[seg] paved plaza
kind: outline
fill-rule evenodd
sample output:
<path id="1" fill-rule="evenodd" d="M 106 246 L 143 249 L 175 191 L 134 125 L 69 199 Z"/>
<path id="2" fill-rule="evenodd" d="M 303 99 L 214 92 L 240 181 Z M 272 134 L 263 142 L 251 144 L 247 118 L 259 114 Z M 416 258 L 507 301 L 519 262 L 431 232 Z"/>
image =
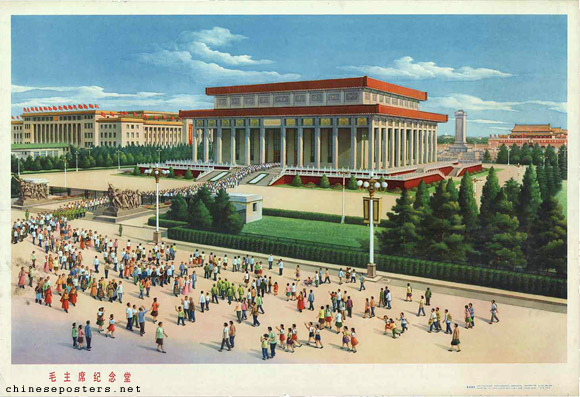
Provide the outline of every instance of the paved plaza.
<path id="1" fill-rule="evenodd" d="M 317 311 L 297 311 L 296 302 L 287 302 L 284 293 L 285 284 L 294 282 L 294 271 L 288 266 L 281 278 L 276 269 L 265 273 L 281 286 L 278 296 L 266 295 L 264 299 L 265 314 L 259 316 L 261 327 L 251 327 L 251 320 L 238 324 L 234 310 L 235 304 L 228 305 L 227 300 L 210 305 L 210 311 L 203 314 L 196 310 L 196 322 L 178 326 L 175 308 L 181 301 L 171 293 L 171 286 L 152 287 L 150 298 L 138 299 L 138 289 L 131 280 L 124 281 L 125 291 L 123 303 L 100 302 L 79 291 L 78 303 L 66 313 L 62 310 L 55 290 L 52 308 L 35 304 L 33 288 L 20 290 L 16 287 L 18 271 L 22 265 L 28 264 L 31 251 L 36 248 L 38 262 L 42 264 L 45 256 L 28 240 L 12 246 L 12 360 L 14 364 L 84 363 L 261 363 L 260 337 L 269 327 L 298 325 L 298 339 L 304 345 L 290 354 L 279 348 L 275 359 L 267 362 L 285 363 L 554 363 L 566 361 L 566 314 L 559 310 L 543 310 L 533 305 L 526 307 L 505 303 L 498 298 L 500 323 L 489 324 L 490 301 L 474 294 L 474 299 L 457 295 L 455 291 L 438 288 L 433 296 L 431 306 L 425 307 L 427 314 L 432 306 L 448 310 L 460 327 L 461 353 L 448 352 L 451 336 L 443 333 L 428 333 L 427 317 L 417 317 L 418 300 L 423 291 L 415 288 L 412 302 L 404 302 L 405 289 L 386 280 L 366 283 L 366 291 L 359 292 L 359 283 L 338 285 L 337 272 L 331 272 L 332 283 L 313 288 L 316 308 L 330 303 L 329 293 L 339 288 L 354 301 L 353 318 L 346 318 L 345 325 L 355 328 L 359 342 L 357 354 L 341 350 L 341 336 L 330 330 L 322 331 L 323 349 L 316 349 L 305 344 L 308 334 L 303 322 L 317 321 Z M 155 352 L 155 327 L 148 313 L 145 336 L 126 330 L 125 310 L 127 302 L 150 309 L 153 297 L 157 297 L 160 304 L 160 317 L 167 334 L 165 345 L 168 355 Z M 73 350 L 70 334 L 72 322 L 83 323 L 88 319 L 95 326 L 97 309 L 104 305 L 106 318 L 112 312 L 118 321 L 115 340 L 93 332 L 92 352 Z M 388 285 L 393 295 L 393 309 L 377 308 L 375 318 L 363 320 L 364 300 L 373 296 L 378 302 L 379 290 Z M 386 314 L 396 319 L 402 311 L 409 320 L 409 330 L 396 340 L 383 334 L 384 324 L 380 319 Z M 96 230 L 110 237 L 117 237 L 118 225 L 84 219 L 72 221 L 72 227 Z M 223 322 L 235 321 L 237 332 L 234 350 L 218 352 Z M 151 228 L 135 225 L 127 229 L 134 246 L 151 238 Z M 474 329 L 463 329 L 463 306 L 470 302 L 474 304 L 476 316 Z M 203 269 L 197 269 L 198 279 L 196 289 L 190 294 L 198 307 L 199 291 L 208 291 L 212 282 L 203 278 Z M 180 243 L 175 262 L 177 266 L 195 250 L 195 245 Z M 243 273 L 226 270 L 220 276 L 238 284 L 243 281 Z M 83 252 L 83 264 L 89 265 L 96 252 L 92 248 Z M 303 269 L 301 279 L 312 276 L 312 270 Z M 12 211 L 13 221 L 24 216 L 22 212 Z M 119 246 L 124 246 L 126 239 L 122 237 Z M 51 283 L 55 286 L 55 277 L 51 274 Z M 110 272 L 109 278 L 119 276 Z M 153 244 L 147 242 L 149 250 Z"/>

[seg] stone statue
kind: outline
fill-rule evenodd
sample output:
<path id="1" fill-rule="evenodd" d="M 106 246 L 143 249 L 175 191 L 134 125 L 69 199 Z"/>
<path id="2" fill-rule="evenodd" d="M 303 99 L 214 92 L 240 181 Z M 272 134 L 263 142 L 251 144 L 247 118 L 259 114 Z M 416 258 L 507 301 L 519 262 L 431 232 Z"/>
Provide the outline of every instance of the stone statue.
<path id="1" fill-rule="evenodd" d="M 20 191 L 19 196 L 21 201 L 28 199 L 32 199 L 37 200 L 44 199 L 48 198 L 49 191 L 47 183 L 39 183 L 29 182 L 22 180 L 20 182 Z"/>
<path id="2" fill-rule="evenodd" d="M 110 183 L 109 185 L 108 192 L 108 196 L 110 200 L 110 206 L 116 210 L 121 209 L 131 209 L 138 208 L 141 204 L 141 194 L 139 191 L 127 190 L 120 191 L 119 189 L 115 189 Z"/>

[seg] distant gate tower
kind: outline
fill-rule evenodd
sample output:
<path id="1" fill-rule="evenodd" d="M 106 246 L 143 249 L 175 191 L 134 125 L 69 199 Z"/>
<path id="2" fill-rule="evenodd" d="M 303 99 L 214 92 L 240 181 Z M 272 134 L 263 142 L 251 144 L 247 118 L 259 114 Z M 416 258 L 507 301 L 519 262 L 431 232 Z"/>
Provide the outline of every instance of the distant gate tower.
<path id="1" fill-rule="evenodd" d="M 466 139 L 466 134 L 467 114 L 463 110 L 459 110 L 455 112 L 455 140 L 454 144 L 449 147 L 449 150 L 453 152 L 467 152 Z"/>

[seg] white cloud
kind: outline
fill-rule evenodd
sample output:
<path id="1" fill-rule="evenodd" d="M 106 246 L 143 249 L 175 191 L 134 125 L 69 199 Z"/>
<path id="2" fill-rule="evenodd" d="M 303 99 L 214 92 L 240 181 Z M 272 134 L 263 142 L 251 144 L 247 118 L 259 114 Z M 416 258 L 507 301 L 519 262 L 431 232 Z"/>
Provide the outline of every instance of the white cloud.
<path id="1" fill-rule="evenodd" d="M 189 74 L 193 73 L 201 79 L 208 81 L 213 81 L 235 79 L 246 82 L 249 81 L 268 81 L 295 80 L 301 77 L 299 74 L 290 73 L 286 74 L 281 74 L 274 71 L 251 71 L 224 67 L 217 64 L 203 61 L 198 59 L 194 59 L 190 53 L 186 51 L 173 51 L 165 49 L 160 49 L 152 53 L 142 53 L 138 55 L 138 59 L 143 62 L 180 71 Z"/>
<path id="2" fill-rule="evenodd" d="M 444 97 L 431 97 L 427 102 L 427 106 L 436 108 L 439 107 L 447 108 L 479 111 L 490 110 L 498 110 L 515 112 L 516 111 L 513 107 L 519 104 L 518 102 L 501 102 L 485 100 L 475 96 L 464 94 L 454 93 Z"/>
<path id="3" fill-rule="evenodd" d="M 565 102 L 542 101 L 539 100 L 531 100 L 533 101 L 529 101 L 523 102 L 527 104 L 532 104 L 544 106 L 548 106 L 548 109 L 551 110 L 562 113 L 567 113 L 567 103 Z"/>
<path id="4" fill-rule="evenodd" d="M 469 66 L 463 66 L 458 68 L 438 66 L 435 62 L 430 61 L 426 62 L 414 62 L 413 58 L 409 56 L 405 56 L 394 61 L 392 66 L 388 67 L 367 65 L 361 66 L 342 66 L 341 69 L 370 75 L 380 78 L 394 78 L 420 80 L 429 79 L 438 79 L 464 81 L 473 81 L 496 77 L 503 78 L 512 76 L 512 74 L 488 68 L 476 68 Z"/>
<path id="5" fill-rule="evenodd" d="M 506 130 L 508 131 L 512 129 L 508 127 L 502 127 L 492 126 L 494 127 L 489 127 L 490 129 L 499 130 Z"/>
<path id="6" fill-rule="evenodd" d="M 182 72 L 189 75 L 194 73 L 196 78 L 208 82 L 212 82 L 234 78 L 244 81 L 258 82 L 267 81 L 294 80 L 300 78 L 300 75 L 293 73 L 284 74 L 273 71 L 247 70 L 242 67 L 272 64 L 273 60 L 263 59 L 255 59 L 250 55 L 245 54 L 235 55 L 213 47 L 224 47 L 248 38 L 244 35 L 234 34 L 227 29 L 219 27 L 215 27 L 211 29 L 193 32 L 189 31 L 182 32 L 175 41 L 164 46 L 158 46 L 151 52 L 137 54 L 137 59 L 142 62 Z"/>
<path id="7" fill-rule="evenodd" d="M 98 104 L 100 109 L 116 110 L 146 108 L 150 110 L 158 110 L 177 111 L 181 109 L 200 108 L 213 108 L 213 103 L 204 95 L 176 94 L 169 94 L 153 92 L 119 93 L 105 91 L 102 87 L 96 86 L 66 87 L 31 87 L 12 85 L 12 108 L 17 114 L 23 107 L 42 106 L 53 106 L 86 103 Z"/>
<path id="8" fill-rule="evenodd" d="M 545 107 L 550 110 L 562 113 L 567 113 L 567 102 L 560 102 L 535 100 L 523 101 L 519 102 L 515 101 L 506 101 L 502 102 L 498 101 L 487 100 L 474 96 L 465 94 L 453 93 L 443 97 L 431 97 L 426 103 L 425 107 L 433 109 L 438 108 L 461 109 L 475 111 L 500 111 L 519 112 L 518 108 L 528 105 L 537 105 Z M 492 120 L 475 119 L 470 122 L 478 122 L 484 124 L 491 124 L 498 123 Z"/>
<path id="9" fill-rule="evenodd" d="M 509 124 L 506 122 L 494 120 L 478 119 L 469 120 L 469 117 L 468 119 L 468 123 L 488 124 Z"/>

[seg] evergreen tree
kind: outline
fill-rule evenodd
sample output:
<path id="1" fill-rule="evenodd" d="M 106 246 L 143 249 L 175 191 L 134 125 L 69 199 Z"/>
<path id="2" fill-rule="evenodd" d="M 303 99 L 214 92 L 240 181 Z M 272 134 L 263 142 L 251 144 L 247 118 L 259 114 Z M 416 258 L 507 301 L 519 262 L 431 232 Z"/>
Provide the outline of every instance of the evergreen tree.
<path id="1" fill-rule="evenodd" d="M 37 171 L 42 170 L 42 165 L 40 157 L 38 157 L 33 161 L 33 165 L 32 170 Z"/>
<path id="2" fill-rule="evenodd" d="M 188 206 L 186 201 L 180 193 L 179 193 L 171 199 L 171 205 L 169 210 L 167 213 L 167 218 L 173 220 L 182 220 L 187 219 L 188 213 Z"/>
<path id="3" fill-rule="evenodd" d="M 224 231 L 225 218 L 227 217 L 226 210 L 230 201 L 229 196 L 225 189 L 220 189 L 216 195 L 214 199 L 214 203 L 210 210 L 213 220 L 213 224 L 215 229 L 219 231 Z"/>
<path id="4" fill-rule="evenodd" d="M 193 180 L 194 178 L 192 171 L 189 169 L 187 169 L 185 175 L 184 179 L 185 178 L 187 180 Z"/>
<path id="5" fill-rule="evenodd" d="M 24 162 L 20 165 L 24 165 L 24 169 L 27 170 L 33 170 L 34 166 L 34 160 L 31 155 L 28 155 Z"/>
<path id="6" fill-rule="evenodd" d="M 539 183 L 539 179 L 536 174 L 535 167 L 531 165 L 532 166 L 527 167 L 520 190 L 516 210 L 521 231 L 522 230 L 529 234 L 529 229 L 538 210 L 541 204 L 541 193 Z"/>
<path id="7" fill-rule="evenodd" d="M 297 187 L 301 187 L 302 185 L 302 181 L 299 175 L 297 173 L 292 180 L 291 182 L 291 186 Z"/>
<path id="8" fill-rule="evenodd" d="M 135 166 L 133 171 L 133 175 L 135 176 L 139 176 L 141 175 L 140 168 L 137 166 Z"/>
<path id="9" fill-rule="evenodd" d="M 551 167 L 552 171 L 554 187 L 554 196 L 561 190 L 562 186 L 562 180 L 560 172 L 560 168 L 558 164 L 557 164 Z"/>
<path id="10" fill-rule="evenodd" d="M 545 168 L 544 169 L 546 181 L 545 187 L 546 185 L 546 190 L 544 191 L 544 195 L 542 198 L 545 200 L 547 196 L 554 197 L 556 193 L 556 184 L 555 184 L 553 168 L 551 165 L 546 164 Z"/>
<path id="11" fill-rule="evenodd" d="M 198 197 L 194 197 L 191 201 L 188 207 L 188 220 L 190 227 L 200 230 L 208 230 L 212 228 L 213 222 L 210 212 L 205 204 L 203 200 Z"/>
<path id="12" fill-rule="evenodd" d="M 536 143 L 533 148 L 532 153 L 532 164 L 537 166 L 542 164 L 543 160 L 543 153 L 542 148 L 538 145 L 540 144 Z"/>
<path id="13" fill-rule="evenodd" d="M 446 189 L 447 181 L 440 181 L 437 186 L 435 192 L 430 199 L 430 212 L 422 219 L 420 227 L 420 252 L 433 260 L 452 261 L 464 261 L 470 248 L 465 241 L 464 236 L 465 226 L 462 221 L 459 204 L 457 201 L 452 200 L 451 193 Z"/>
<path id="14" fill-rule="evenodd" d="M 559 148 L 558 153 L 558 163 L 560 174 L 562 180 L 567 180 L 567 147 L 564 145 Z"/>
<path id="15" fill-rule="evenodd" d="M 353 175 L 351 175 L 348 180 L 346 188 L 349 190 L 358 190 L 357 181 L 355 176 Z"/>
<path id="16" fill-rule="evenodd" d="M 524 144 L 521 149 L 520 157 L 520 164 L 525 165 L 530 165 L 532 162 L 532 150 L 529 146 L 528 144 Z"/>
<path id="17" fill-rule="evenodd" d="M 538 166 L 536 170 L 537 179 L 540 191 L 541 198 L 543 199 L 547 193 L 547 183 L 546 170 L 544 166 Z"/>
<path id="18" fill-rule="evenodd" d="M 546 159 L 546 165 L 549 165 L 554 166 L 558 164 L 558 161 L 554 146 L 548 145 L 545 151 L 544 155 Z"/>
<path id="19" fill-rule="evenodd" d="M 520 191 L 520 187 L 519 183 L 512 178 L 511 177 L 508 181 L 507 180 L 502 188 L 504 192 L 509 203 L 511 203 L 515 214 L 515 212 L 518 207 L 518 203 Z"/>
<path id="20" fill-rule="evenodd" d="M 522 152 L 519 146 L 515 144 L 513 144 L 510 148 L 510 164 L 520 164 Z"/>
<path id="21" fill-rule="evenodd" d="M 169 178 L 174 178 L 176 177 L 175 172 L 173 168 L 174 167 L 169 167 L 168 179 Z"/>
<path id="22" fill-rule="evenodd" d="M 501 164 L 507 164 L 508 162 L 508 150 L 505 144 L 502 144 L 499 149 L 496 158 L 496 163 Z"/>
<path id="23" fill-rule="evenodd" d="M 319 185 L 319 187 L 324 188 L 330 188 L 330 183 L 327 176 L 324 173 L 323 176 L 321 178 Z"/>
<path id="24" fill-rule="evenodd" d="M 418 240 L 417 228 L 420 221 L 419 211 L 413 208 L 411 199 L 408 190 L 404 189 L 392 208 L 392 212 L 387 212 L 387 220 L 385 220 L 386 229 L 378 235 L 379 242 L 382 253 L 387 254 L 395 252 L 399 255 L 406 256 L 411 256 L 416 253 Z"/>
<path id="25" fill-rule="evenodd" d="M 198 191 L 195 196 L 195 198 L 200 199 L 205 205 L 208 209 L 212 207 L 214 202 L 213 198 L 211 197 L 211 193 L 207 187 L 206 186 L 202 186 Z"/>
<path id="26" fill-rule="evenodd" d="M 447 182 L 446 187 L 447 192 L 451 195 L 451 199 L 454 201 L 458 201 L 458 192 L 455 185 L 454 181 L 450 178 Z"/>
<path id="27" fill-rule="evenodd" d="M 491 216 L 495 213 L 496 207 L 495 208 L 497 196 L 499 194 L 500 188 L 495 169 L 491 167 L 487 176 L 486 182 L 483 187 L 482 190 L 479 219 L 480 225 L 485 225 L 490 216 Z"/>
<path id="28" fill-rule="evenodd" d="M 488 149 L 485 149 L 485 151 L 483 155 L 482 162 L 485 163 L 491 163 L 492 161 L 491 155 Z"/>
<path id="29" fill-rule="evenodd" d="M 528 267 L 535 270 L 548 270 L 552 268 L 559 274 L 565 275 L 567 271 L 567 226 L 565 217 L 563 213 L 562 208 L 555 198 L 549 197 L 541 204 L 536 221 L 532 225 L 528 240 L 529 251 L 528 256 Z"/>
<path id="30" fill-rule="evenodd" d="M 415 195 L 415 199 L 413 204 L 413 208 L 417 210 L 422 210 L 429 207 L 429 197 L 430 197 L 427 186 L 423 179 L 422 179 L 419 184 Z"/>
<path id="31" fill-rule="evenodd" d="M 497 211 L 490 220 L 490 234 L 491 238 L 485 243 L 485 252 L 489 259 L 489 265 L 496 267 L 524 267 L 526 262 L 522 249 L 522 245 L 526 238 L 526 234 L 518 231 L 519 224 L 516 217 L 512 215 L 514 211 L 512 204 L 508 199 L 503 188 L 498 195 L 496 207 Z"/>
<path id="32" fill-rule="evenodd" d="M 458 196 L 458 201 L 460 209 L 460 214 L 466 227 L 465 234 L 466 240 L 470 241 L 474 240 L 477 227 L 477 221 L 478 209 L 474 194 L 473 182 L 469 172 L 465 172 L 461 180 Z"/>
<path id="33" fill-rule="evenodd" d="M 231 234 L 238 234 L 243 230 L 244 224 L 241 216 L 235 209 L 233 204 L 229 203 L 226 209 L 226 214 L 224 226 L 224 232 Z"/>

